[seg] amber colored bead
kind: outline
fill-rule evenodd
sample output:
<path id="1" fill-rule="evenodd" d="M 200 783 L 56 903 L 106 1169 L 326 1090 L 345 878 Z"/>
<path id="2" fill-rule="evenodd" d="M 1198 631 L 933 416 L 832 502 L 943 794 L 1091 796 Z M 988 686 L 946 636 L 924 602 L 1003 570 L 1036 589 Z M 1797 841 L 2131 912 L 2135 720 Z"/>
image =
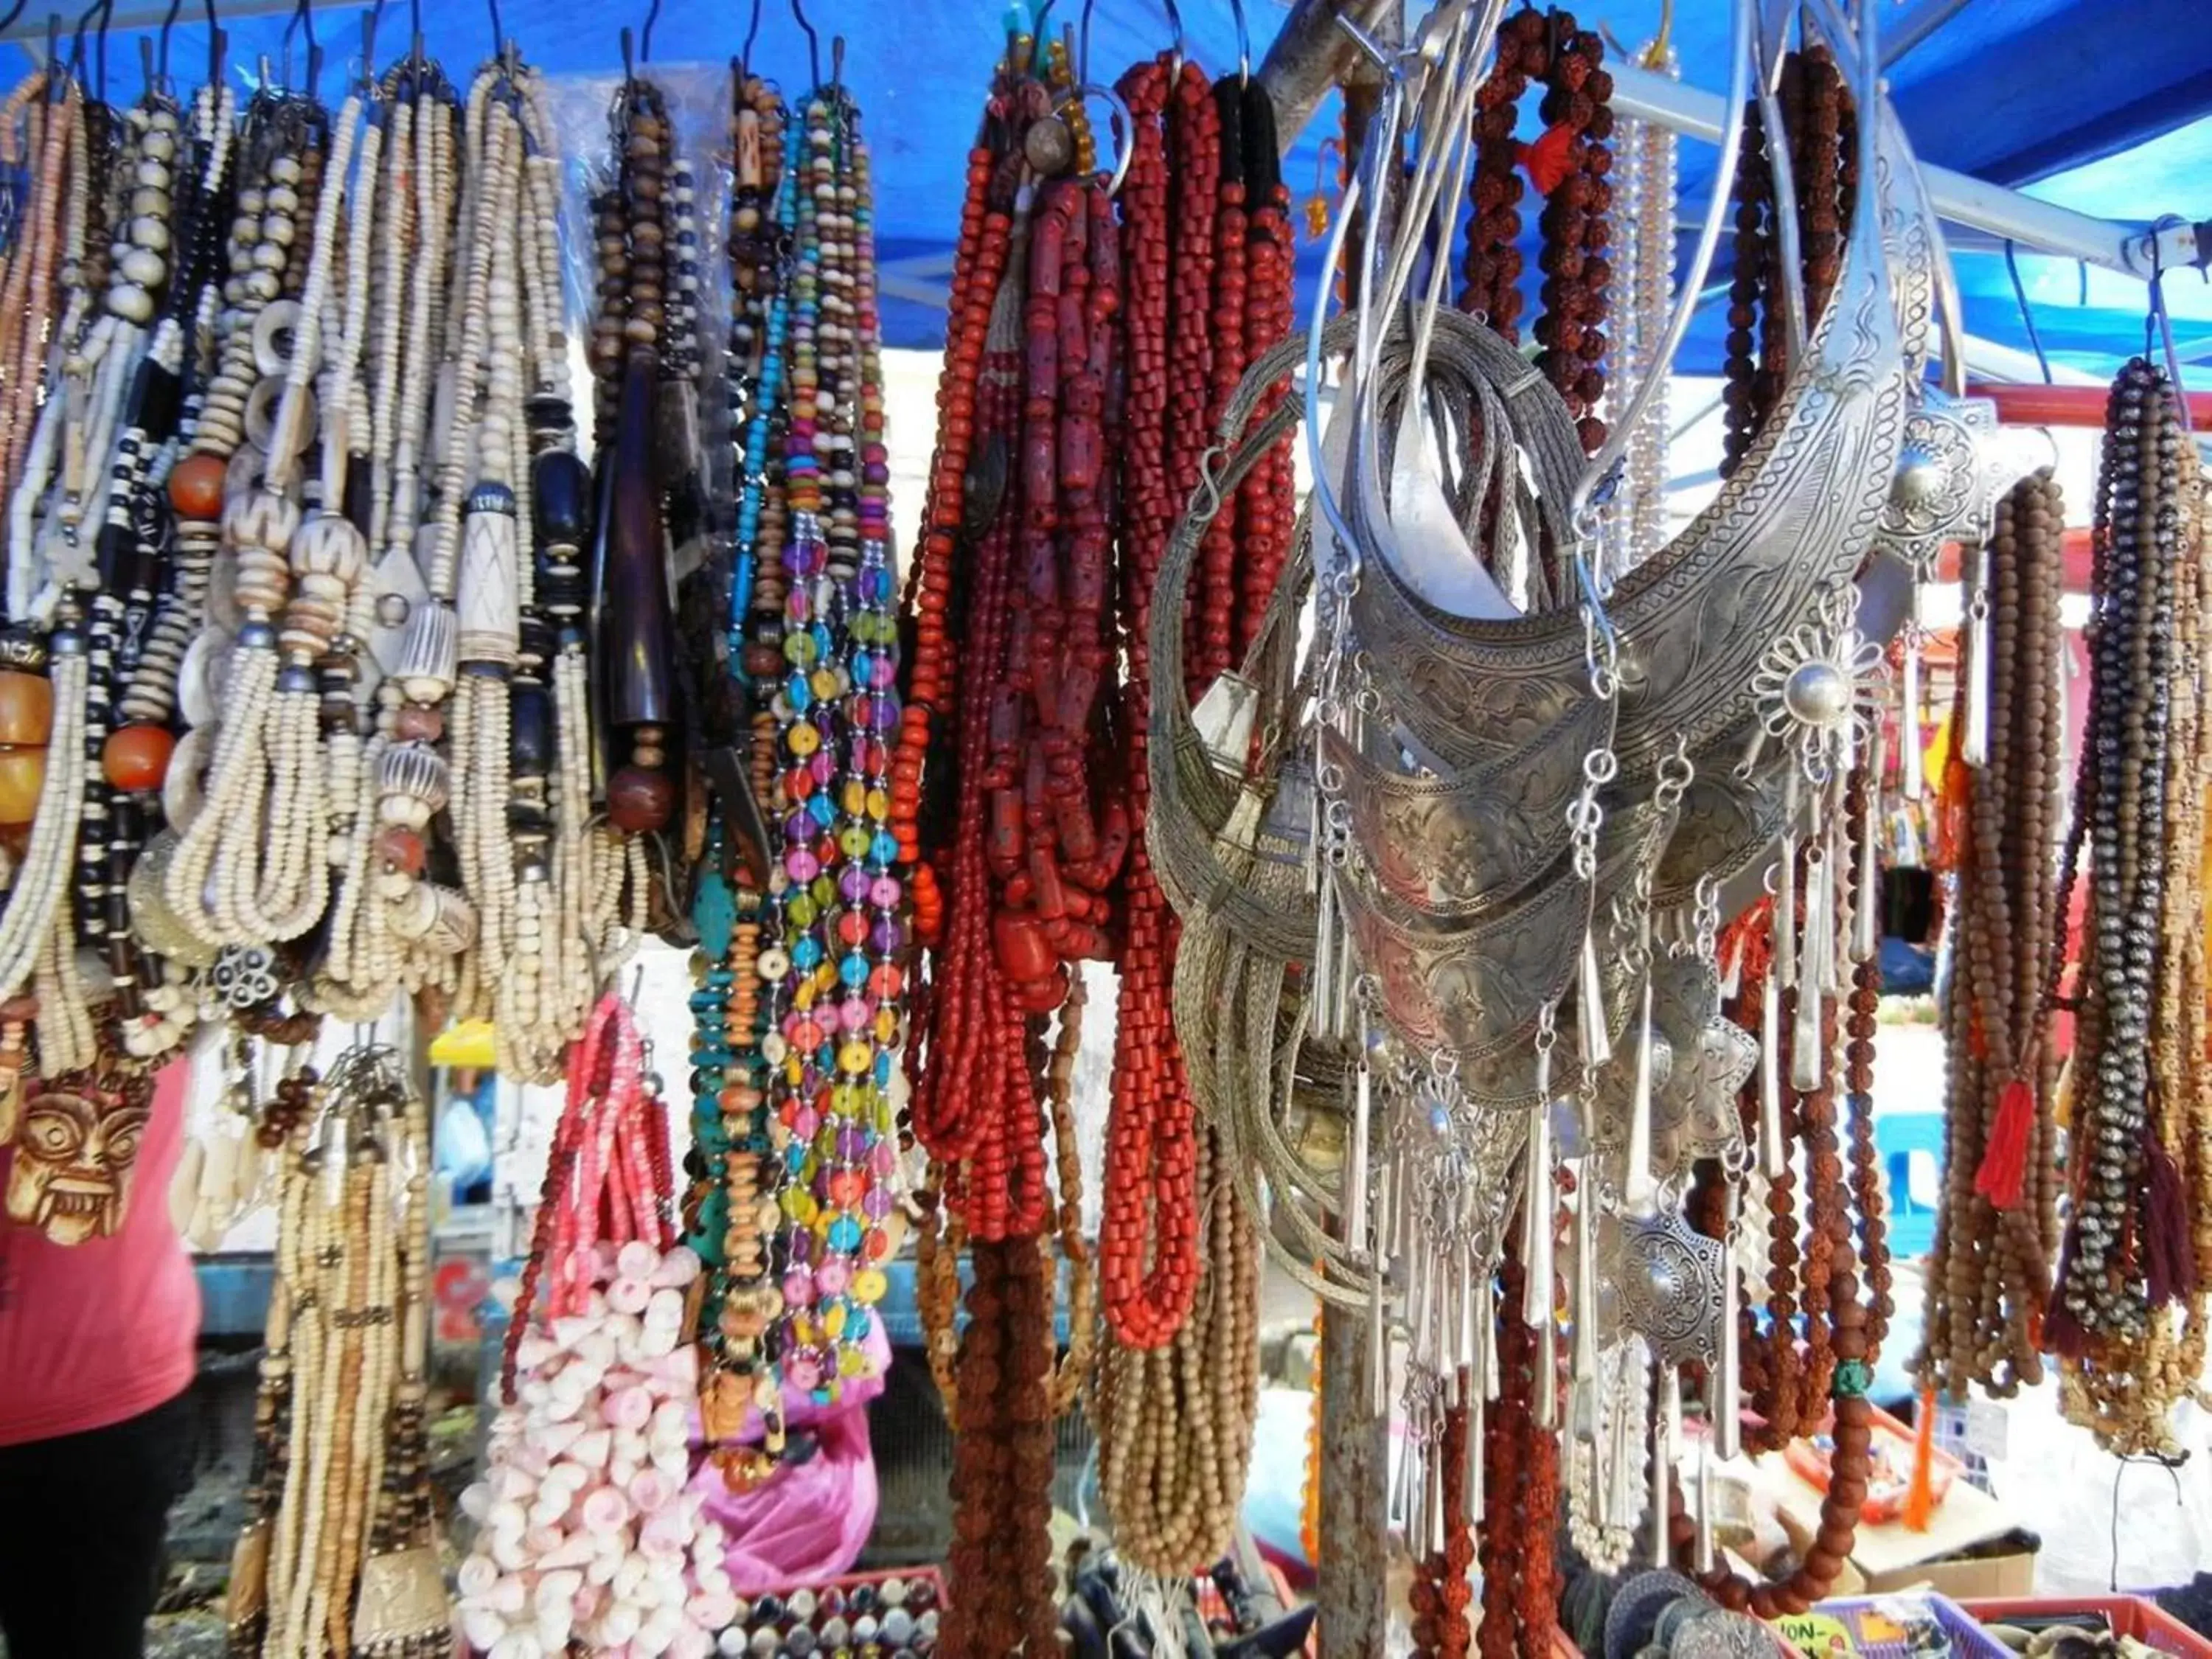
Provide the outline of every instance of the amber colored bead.
<path id="1" fill-rule="evenodd" d="M 40 675 L 21 671 L 0 671 L 0 745 L 14 747 L 44 747 L 51 736 L 53 715 L 53 693 L 51 681 Z"/>
<path id="2" fill-rule="evenodd" d="M 225 462 L 216 455 L 203 453 L 188 457 L 176 464 L 169 477 L 170 504 L 180 518 L 204 521 L 218 520 L 222 514 L 228 468 Z"/>
<path id="3" fill-rule="evenodd" d="M 123 726 L 110 734 L 102 746 L 102 768 L 108 784 L 118 791 L 133 793 L 158 790 L 164 782 L 176 739 L 167 728 L 149 724 L 134 724 Z"/>
<path id="4" fill-rule="evenodd" d="M 609 818 L 617 829 L 628 834 L 656 830 L 665 826 L 672 814 L 675 799 L 674 784 L 665 775 L 630 765 L 617 771 L 611 781 L 607 793 Z"/>
<path id="5" fill-rule="evenodd" d="M 42 749 L 19 749 L 0 752 L 0 826 L 14 827 L 29 824 L 35 817 L 46 775 L 46 752 Z"/>
<path id="6" fill-rule="evenodd" d="M 403 825 L 387 825 L 378 831 L 374 844 L 375 854 L 386 867 L 414 877 L 421 874 L 425 866 L 427 850 L 423 839 L 419 833 Z"/>

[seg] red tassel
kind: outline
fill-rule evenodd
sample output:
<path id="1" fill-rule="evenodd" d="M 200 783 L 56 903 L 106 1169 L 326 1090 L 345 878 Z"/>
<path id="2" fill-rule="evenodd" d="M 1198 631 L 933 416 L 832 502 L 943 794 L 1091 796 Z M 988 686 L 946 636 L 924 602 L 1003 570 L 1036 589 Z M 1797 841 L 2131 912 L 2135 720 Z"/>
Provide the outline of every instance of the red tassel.
<path id="1" fill-rule="evenodd" d="M 1519 160 L 1538 192 L 1547 198 L 1574 169 L 1573 143 L 1576 135 L 1573 128 L 1564 123 L 1550 126 L 1538 140 L 1519 148 Z"/>
<path id="2" fill-rule="evenodd" d="M 1930 1525 L 1935 1505 L 1933 1486 L 1934 1429 L 1936 1400 L 1935 1390 L 1927 1388 L 1919 1395 L 1911 1473 L 1902 1510 L 1902 1520 L 1907 1528 L 1917 1532 L 1925 1532 Z"/>
<path id="3" fill-rule="evenodd" d="M 2196 1264 L 2180 1173 L 2172 1158 L 2154 1135 L 2146 1135 L 2145 1150 L 2148 1180 L 2142 1233 L 2146 1291 L 2154 1310 L 2192 1297 L 2197 1287 Z"/>
<path id="4" fill-rule="evenodd" d="M 2001 1091 L 1997 1118 L 1974 1182 L 1974 1189 L 2002 1211 L 2014 1208 L 2021 1200 L 2028 1150 L 2034 1123 L 2033 1094 L 2026 1082 L 2016 1078 L 2006 1083 Z"/>

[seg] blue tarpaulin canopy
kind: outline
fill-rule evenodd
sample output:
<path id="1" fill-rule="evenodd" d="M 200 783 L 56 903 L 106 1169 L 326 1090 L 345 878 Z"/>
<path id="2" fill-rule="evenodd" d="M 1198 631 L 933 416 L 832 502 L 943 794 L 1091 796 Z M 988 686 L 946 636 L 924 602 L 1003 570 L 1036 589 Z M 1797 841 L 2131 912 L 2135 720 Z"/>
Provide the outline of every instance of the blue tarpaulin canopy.
<path id="1" fill-rule="evenodd" d="M 2212 219 L 2212 18 L 2203 0 L 1873 0 L 1884 35 L 1902 48 L 1887 73 L 1907 130 L 1923 160 L 2118 222 Z M 927 348 L 942 343 L 942 292 L 983 87 L 1004 41 L 1006 9 L 988 0 L 807 0 L 823 75 L 830 73 L 831 36 L 844 36 L 843 77 L 861 102 L 876 158 L 878 233 L 890 343 Z M 2102 374 L 2142 345 L 2147 287 L 2137 280 L 2018 250 L 2016 289 L 2002 246 L 1969 237 L 1957 255 L 1970 334 L 2023 350 L 2030 346 L 2028 319 L 2053 362 Z M 499 21 L 532 61 L 553 76 L 606 74 L 619 65 L 618 31 L 645 27 L 647 9 L 568 0 L 506 0 Z M 658 61 L 719 64 L 739 50 L 751 8 L 720 0 L 662 0 L 653 22 L 652 53 Z M 1090 79 L 1111 82 L 1132 61 L 1167 46 L 1170 30 L 1158 0 L 1094 0 L 1090 25 Z M 1729 9 L 1717 0 L 1675 0 L 1670 33 L 1687 85 L 1723 89 Z M 418 13 L 428 47 L 459 77 L 492 49 L 493 7 L 447 0 Z M 278 61 L 290 26 L 298 62 L 302 38 L 269 0 L 252 0 L 252 15 L 219 1 L 233 77 L 249 77 L 262 55 Z M 794 89 L 810 79 L 808 43 L 787 0 L 763 0 L 752 64 Z M 1215 73 L 1236 70 L 1238 36 L 1229 0 L 1182 0 L 1187 52 Z M 2163 283 L 2185 357 L 2212 356 L 2212 293 L 2197 271 L 2179 271 Z M 1632 52 L 1652 40 L 1663 0 L 1585 0 L 1577 19 Z M 319 4 L 313 13 L 331 94 L 359 53 L 363 7 Z M 1297 138 L 1284 172 L 1297 199 L 1334 185 L 1320 147 L 1340 125 L 1333 100 Z M 140 23 L 161 11 L 122 5 L 107 46 L 111 98 L 137 91 Z M 204 71 L 208 34 L 198 0 L 191 0 L 170 42 L 173 73 L 189 85 Z M 1713 162 L 1710 145 L 1684 141 L 1682 220 L 1694 225 Z M 1692 332 L 1682 367 L 1696 374 L 1719 369 L 1720 319 L 1710 306 Z M 1253 64 L 1256 67 L 1288 12 L 1281 0 L 1246 0 Z M 411 9 L 388 0 L 380 22 L 379 58 L 387 61 L 405 49 Z M 44 43 L 45 24 L 28 11 L 12 29 Z M 1059 0 L 1053 28 L 1079 15 L 1079 0 Z M 1303 250 L 1309 293 L 1319 253 Z"/>

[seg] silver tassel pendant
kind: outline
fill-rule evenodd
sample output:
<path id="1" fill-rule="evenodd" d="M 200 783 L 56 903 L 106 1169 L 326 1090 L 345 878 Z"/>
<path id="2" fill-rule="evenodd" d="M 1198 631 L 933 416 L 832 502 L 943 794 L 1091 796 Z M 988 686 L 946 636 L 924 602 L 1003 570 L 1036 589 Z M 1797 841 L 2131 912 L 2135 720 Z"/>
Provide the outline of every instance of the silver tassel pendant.
<path id="1" fill-rule="evenodd" d="M 1904 629 L 1899 724 L 1899 766 L 1901 793 L 1906 801 L 1917 802 L 1924 793 L 1923 761 L 1924 742 L 1921 718 L 1921 682 L 1920 629 L 1917 620 L 1920 592 L 1916 583 L 1912 602 L 1914 618 Z"/>
<path id="2" fill-rule="evenodd" d="M 1591 1182 L 1595 1178 L 1594 1160 L 1584 1158 L 1577 1188 L 1576 1214 L 1573 1316 L 1574 1325 L 1571 1360 L 1573 1378 L 1579 1388 L 1594 1388 L 1597 1381 L 1599 1346 L 1596 1245 L 1597 1217 L 1595 1199 Z"/>
<path id="3" fill-rule="evenodd" d="M 1800 807 L 1797 769 L 1793 765 L 1787 775 L 1784 794 L 1784 820 L 1774 896 L 1772 952 L 1784 988 L 1794 987 L 1796 970 L 1797 934 L 1796 878 L 1798 858 L 1797 823 Z"/>
<path id="4" fill-rule="evenodd" d="M 1966 725 L 1959 756 L 1966 765 L 1978 769 L 1987 763 L 1990 720 L 1990 686 L 1989 550 L 1985 544 L 1973 550 L 1971 581 L 1966 607 L 1967 659 L 1966 666 Z"/>
<path id="5" fill-rule="evenodd" d="M 1476 1324 L 1477 1336 L 1467 1405 L 1468 1436 L 1465 1488 L 1468 1521 L 1472 1524 L 1479 1521 L 1485 1509 L 1485 1465 L 1483 1445 L 1487 1401 L 1490 1397 L 1486 1385 L 1492 1329 L 1490 1288 L 1486 1285 L 1478 1288 L 1471 1299 L 1480 1305 Z"/>
<path id="6" fill-rule="evenodd" d="M 1789 1154 L 1783 1133 L 1780 1045 L 1782 991 L 1777 969 L 1770 964 L 1762 998 L 1759 1072 L 1761 1169 L 1769 1180 L 1778 1178 L 1788 1170 Z"/>
<path id="7" fill-rule="evenodd" d="M 1741 1450 L 1741 1345 L 1740 1315 L 1741 1289 L 1735 1249 L 1741 1191 L 1731 1179 L 1727 1182 L 1726 1221 L 1722 1238 L 1723 1298 L 1716 1364 L 1708 1370 L 1710 1388 L 1706 1403 L 1715 1449 L 1723 1460 L 1737 1456 Z"/>
<path id="8" fill-rule="evenodd" d="M 1650 975 L 1647 970 L 1641 987 L 1630 1126 L 1622 1194 L 1624 1203 L 1632 1214 L 1647 1215 L 1653 1206 L 1655 1187 L 1652 1173 L 1654 1036 L 1654 991 Z"/>
<path id="9" fill-rule="evenodd" d="M 1713 1519 L 1714 1490 L 1712 1474 L 1712 1448 L 1708 1442 L 1700 1450 L 1698 1480 L 1698 1510 L 1695 1544 L 1695 1568 L 1699 1575 L 1710 1574 L 1713 1571 L 1716 1555 Z"/>
<path id="10" fill-rule="evenodd" d="M 1647 1517 L 1651 1522 L 1652 1545 L 1651 1565 L 1662 1569 L 1669 1564 L 1671 1553 L 1668 1523 L 1674 1462 L 1680 1441 L 1680 1403 L 1679 1373 L 1674 1364 L 1661 1361 L 1657 1419 L 1654 1424 L 1650 1505 Z"/>
<path id="11" fill-rule="evenodd" d="M 1369 1143 L 1371 1122 L 1372 1085 L 1366 1008 L 1362 1005 L 1358 1022 L 1359 1048 L 1354 1080 L 1351 1137 L 1345 1176 L 1346 1246 L 1355 1257 L 1366 1254 L 1369 1229 Z"/>
<path id="12" fill-rule="evenodd" d="M 1850 959 L 1855 963 L 1870 963 L 1877 957 L 1881 932 L 1880 876 L 1879 854 L 1880 814 L 1870 807 L 1863 815 L 1856 855 Z M 1885 739 L 1878 729 L 1873 742 L 1869 775 L 1878 792 L 1887 761 Z"/>
<path id="13" fill-rule="evenodd" d="M 1556 1280 L 1553 1242 L 1554 1206 L 1547 1114 L 1540 1114 L 1540 1128 L 1531 1133 L 1528 1188 L 1523 1202 L 1526 1222 L 1522 1317 L 1536 1336 L 1537 1353 L 1533 1368 L 1539 1382 L 1534 1411 L 1538 1425 L 1548 1430 L 1558 1426 L 1559 1406 L 1556 1385 Z"/>
<path id="14" fill-rule="evenodd" d="M 1832 902 L 1828 884 L 1829 860 L 1818 851 L 1808 861 L 1805 915 L 1802 926 L 1803 957 L 1797 977 L 1798 997 L 1793 1032 L 1791 1085 L 1802 1093 L 1819 1088 L 1826 1062 L 1821 1043 L 1824 989 L 1828 976 L 1824 968 Z"/>
<path id="15" fill-rule="evenodd" d="M 1612 1060 L 1613 1051 L 1607 1024 L 1603 981 L 1595 935 L 1586 930 L 1581 953 L 1577 1006 L 1577 1035 L 1584 1069 L 1592 1073 L 1603 1068 Z"/>

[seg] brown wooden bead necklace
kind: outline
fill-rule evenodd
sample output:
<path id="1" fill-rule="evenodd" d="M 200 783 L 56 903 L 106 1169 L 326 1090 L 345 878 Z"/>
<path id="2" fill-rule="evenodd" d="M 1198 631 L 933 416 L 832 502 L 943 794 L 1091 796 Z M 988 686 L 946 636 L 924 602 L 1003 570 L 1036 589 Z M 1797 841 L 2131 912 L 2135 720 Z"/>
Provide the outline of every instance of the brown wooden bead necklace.
<path id="1" fill-rule="evenodd" d="M 2053 790 L 2063 742 L 2059 592 L 2063 503 L 2048 471 L 2022 480 L 1997 504 L 1990 553 L 1987 614 L 1970 611 L 1966 626 L 1988 631 L 1987 650 L 1965 659 L 1988 663 L 1989 757 L 1979 769 L 1954 760 L 1947 787 L 1964 791 L 1968 823 L 1957 874 L 1954 965 L 1943 1002 L 1948 1084 L 1946 1187 L 1928 1270 L 1923 1342 L 1915 1366 L 1923 1384 L 1962 1400 L 1971 1382 L 2003 1397 L 2044 1375 L 2038 1344 L 2055 1251 L 2057 1054 L 2049 1039 L 2048 989 L 2057 955 L 2056 871 L 2061 829 Z M 1964 732 L 1968 688 L 1962 675 L 1954 728 Z"/>
<path id="2" fill-rule="evenodd" d="M 1480 313 L 1505 339 L 1519 341 L 1522 171 L 1547 199 L 1540 215 L 1542 315 L 1535 325 L 1539 367 L 1569 404 L 1586 452 L 1594 453 L 1605 441 L 1605 426 L 1593 412 L 1603 396 L 1608 301 L 1613 114 L 1611 76 L 1603 68 L 1603 40 L 1595 32 L 1579 29 L 1571 12 L 1528 9 L 1513 15 L 1498 31 L 1498 64 L 1476 96 L 1477 150 L 1460 307 Z M 1535 143 L 1522 147 L 1514 141 L 1518 103 L 1532 78 L 1547 86 L 1539 112 L 1548 130 Z"/>
<path id="3" fill-rule="evenodd" d="M 2116 1453 L 2171 1455 L 2172 1405 L 2193 1391 L 2203 1366 L 2212 1271 L 2212 1187 L 2206 1149 L 2212 1094 L 2206 1063 L 2201 872 L 2205 836 L 2205 727 L 2201 657 L 2205 597 L 2202 486 L 2166 376 L 2141 358 L 2125 366 L 2113 387 L 2094 518 L 2090 707 L 2068 852 L 2085 845 L 2090 887 L 2081 959 L 2082 996 L 2071 1069 L 2072 1208 L 2045 1337 L 2063 1358 L 2062 1407 Z"/>

